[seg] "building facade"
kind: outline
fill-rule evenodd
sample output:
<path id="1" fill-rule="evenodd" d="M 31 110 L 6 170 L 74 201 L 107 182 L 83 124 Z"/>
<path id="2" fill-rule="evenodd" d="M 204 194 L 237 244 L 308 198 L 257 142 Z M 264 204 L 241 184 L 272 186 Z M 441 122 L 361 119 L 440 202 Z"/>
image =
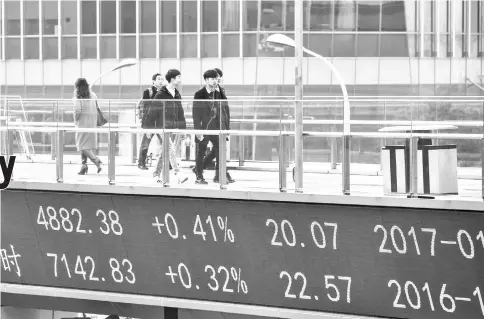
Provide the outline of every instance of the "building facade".
<path id="1" fill-rule="evenodd" d="M 110 74 L 102 79 L 96 91 L 104 98 L 139 98 L 142 89 L 150 84 L 151 74 L 174 68 L 181 69 L 184 84 L 183 95 L 191 95 L 202 82 L 203 70 L 215 67 L 223 68 L 225 85 L 232 95 L 291 95 L 294 91 L 294 49 L 269 46 L 264 40 L 272 33 L 283 33 L 294 38 L 294 0 L 9 0 L 0 0 L 0 81 L 3 93 L 28 97 L 71 97 L 74 80 L 81 76 L 92 80 L 127 57 L 139 59 L 139 65 Z M 481 84 L 484 71 L 484 0 L 368 0 L 302 0 L 304 4 L 304 46 L 330 59 L 339 70 L 352 95 L 484 95 L 465 78 Z M 312 57 L 304 57 L 304 73 L 305 95 L 340 95 L 337 79 L 322 62 Z"/>

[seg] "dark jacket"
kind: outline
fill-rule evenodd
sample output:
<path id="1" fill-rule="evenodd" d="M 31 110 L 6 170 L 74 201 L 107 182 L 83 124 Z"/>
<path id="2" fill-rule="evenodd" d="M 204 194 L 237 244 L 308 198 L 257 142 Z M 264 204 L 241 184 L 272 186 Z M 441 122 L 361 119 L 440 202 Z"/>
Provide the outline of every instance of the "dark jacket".
<path id="1" fill-rule="evenodd" d="M 206 87 L 203 87 L 195 93 L 194 98 L 192 115 L 193 113 L 194 128 L 200 130 L 207 130 L 205 129 L 215 130 L 220 129 L 220 124 L 222 124 L 222 129 L 226 130 L 230 129 L 230 114 L 228 104 L 227 102 L 214 101 L 226 99 L 225 92 L 221 88 L 220 92 L 216 90 L 210 94 L 207 91 Z M 222 122 L 220 119 L 220 114 L 222 114 Z"/>
<path id="2" fill-rule="evenodd" d="M 155 96 L 158 90 L 155 86 L 151 86 L 151 90 L 153 94 L 150 97 L 150 90 L 149 88 L 144 91 L 142 101 L 138 105 L 138 115 L 141 123 L 141 127 L 147 129 L 156 127 L 154 124 L 155 120 L 152 112 L 152 100 Z"/>
<path id="3" fill-rule="evenodd" d="M 164 85 L 160 90 L 155 96 L 152 104 L 154 109 L 155 128 L 178 129 L 186 129 L 186 121 L 179 91 L 175 88 L 175 96 L 174 98 Z"/>

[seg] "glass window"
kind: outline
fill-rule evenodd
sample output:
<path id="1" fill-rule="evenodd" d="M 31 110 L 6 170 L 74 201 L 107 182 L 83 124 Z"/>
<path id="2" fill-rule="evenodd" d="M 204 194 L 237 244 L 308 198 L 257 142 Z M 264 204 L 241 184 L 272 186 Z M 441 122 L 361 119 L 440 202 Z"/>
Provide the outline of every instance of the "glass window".
<path id="1" fill-rule="evenodd" d="M 43 51 L 42 56 L 43 54 L 43 59 L 58 59 L 58 38 L 56 37 L 44 37 L 43 40 Z"/>
<path id="2" fill-rule="evenodd" d="M 58 10 L 57 1 L 42 1 L 43 23 L 43 35 L 56 35 L 59 33 L 58 26 Z"/>
<path id="3" fill-rule="evenodd" d="M 356 35 L 350 34 L 335 34 L 333 38 L 333 56 L 336 57 L 354 57 L 356 56 L 355 47 L 355 43 Z"/>
<path id="4" fill-rule="evenodd" d="M 61 49 L 62 59 L 77 59 L 77 38 L 75 37 L 62 37 L 61 42 Z"/>
<path id="5" fill-rule="evenodd" d="M 61 14 L 62 14 L 61 18 L 62 34 L 68 34 L 70 35 L 77 34 L 77 5 L 75 1 L 61 1 Z"/>
<path id="6" fill-rule="evenodd" d="M 288 31 L 294 31 L 295 29 L 295 9 L 294 4 L 295 6 L 294 0 L 287 0 L 286 5 L 285 30 Z M 304 16 L 304 8 L 303 10 L 303 18 Z"/>
<path id="7" fill-rule="evenodd" d="M 222 34 L 222 57 L 239 57 L 240 55 L 240 40 L 239 42 L 240 36 L 237 34 Z"/>
<path id="8" fill-rule="evenodd" d="M 357 37 L 357 56 L 360 57 L 378 57 L 379 55 L 379 36 L 375 35 L 359 34 Z"/>
<path id="9" fill-rule="evenodd" d="M 258 17 L 258 2 L 256 1 L 244 1 L 244 11 L 243 30 L 250 31 L 256 31 L 257 29 Z"/>
<path id="10" fill-rule="evenodd" d="M 5 59 L 20 59 L 21 52 L 20 49 L 20 39 L 18 38 L 9 38 L 5 39 Z"/>
<path id="11" fill-rule="evenodd" d="M 197 36 L 195 35 L 181 35 L 180 38 L 181 45 L 180 50 L 180 54 L 181 58 L 196 58 L 197 56 Z"/>
<path id="12" fill-rule="evenodd" d="M 325 57 L 332 57 L 332 34 L 306 34 L 303 39 L 304 41 L 303 45 L 310 50 L 321 55 Z"/>
<path id="13" fill-rule="evenodd" d="M 140 36 L 140 55 L 139 53 L 140 58 L 156 58 L 156 36 L 152 35 L 146 36 L 148 35 L 144 35 Z"/>
<path id="14" fill-rule="evenodd" d="M 201 57 L 218 57 L 218 35 L 210 35 L 202 34 L 201 39 Z"/>
<path id="15" fill-rule="evenodd" d="M 438 47 L 439 48 L 438 57 L 450 57 L 450 49 L 448 46 L 448 37 L 449 37 L 446 33 L 445 35 L 441 35 L 439 40 Z"/>
<path id="16" fill-rule="evenodd" d="M 380 11 L 381 7 L 379 1 L 358 1 L 358 31 L 380 31 Z"/>
<path id="17" fill-rule="evenodd" d="M 424 33 L 426 33 L 435 32 L 435 28 L 434 24 L 435 18 L 435 10 L 434 12 L 435 5 L 434 1 L 430 0 L 426 0 L 428 1 L 424 1 L 423 8 L 423 17 Z"/>
<path id="18" fill-rule="evenodd" d="M 100 57 L 101 59 L 106 58 L 116 58 L 116 36 L 101 36 L 100 39 Z"/>
<path id="19" fill-rule="evenodd" d="M 156 2 L 154 1 L 141 1 L 140 4 L 140 17 L 141 29 L 141 33 L 155 33 L 156 31 Z"/>
<path id="20" fill-rule="evenodd" d="M 136 56 L 136 37 L 134 36 L 121 36 L 120 39 L 120 58 L 135 58 Z"/>
<path id="21" fill-rule="evenodd" d="M 96 37 L 90 36 L 82 36 L 81 39 L 81 59 L 97 59 L 97 41 Z"/>
<path id="22" fill-rule="evenodd" d="M 39 53 L 40 55 L 39 48 L 39 38 L 35 37 L 37 38 L 24 38 L 24 59 L 39 59 Z"/>
<path id="23" fill-rule="evenodd" d="M 479 3 L 478 1 L 471 1 L 471 33 L 476 33 L 480 31 L 480 32 L 484 32 L 484 30 L 480 29 L 479 23 L 480 24 L 481 23 L 482 24 L 484 20 L 484 11 L 479 12 L 481 11 L 484 6 L 484 2 Z"/>
<path id="24" fill-rule="evenodd" d="M 202 32 L 218 32 L 218 0 L 202 0 L 201 7 L 202 10 L 201 15 L 202 22 L 201 28 Z"/>
<path id="25" fill-rule="evenodd" d="M 262 0 L 262 5 L 261 24 L 260 29 L 266 31 L 284 31 L 283 20 L 283 6 L 282 1 L 278 1 Z"/>
<path id="26" fill-rule="evenodd" d="M 20 2 L 18 1 L 4 1 L 5 8 L 6 30 L 6 35 L 20 35 L 21 28 L 20 25 Z"/>
<path id="27" fill-rule="evenodd" d="M 126 1 L 126 0 L 120 2 L 121 13 L 120 14 L 120 21 L 121 33 L 136 33 L 136 2 L 134 1 Z"/>
<path id="28" fill-rule="evenodd" d="M 238 31 L 240 28 L 240 0 L 222 0 L 222 31 Z"/>
<path id="29" fill-rule="evenodd" d="M 81 18 L 82 24 L 81 26 L 82 30 L 82 34 L 96 34 L 97 32 L 96 15 L 97 12 L 96 1 L 89 1 L 83 0 L 81 3 L 81 7 L 82 13 Z"/>
<path id="30" fill-rule="evenodd" d="M 39 2 L 37 1 L 26 1 L 28 2 L 24 2 L 24 34 L 27 35 L 39 35 Z"/>
<path id="31" fill-rule="evenodd" d="M 161 21 L 161 25 L 160 32 L 165 33 L 176 33 L 176 1 L 171 1 L 165 0 L 160 2 L 160 6 L 161 14 L 160 13 Z M 181 15 L 185 15 L 184 11 L 181 11 Z M 196 11 L 195 14 L 196 17 Z"/>
<path id="32" fill-rule="evenodd" d="M 0 35 L 3 35 L 3 24 L 2 15 L 3 17 L 2 12 L 2 2 L 0 2 Z M 0 48 L 0 53 L 1 51 L 1 46 Z M 1 56 L 1 52 L 0 54 Z"/>
<path id="33" fill-rule="evenodd" d="M 181 12 L 184 13 L 180 16 L 181 24 L 181 32 L 197 32 L 197 3 L 196 1 L 188 0 L 181 0 Z"/>
<path id="34" fill-rule="evenodd" d="M 255 34 L 243 34 L 243 53 L 244 57 L 256 57 L 257 55 L 258 46 L 257 35 Z"/>
<path id="35" fill-rule="evenodd" d="M 356 4 L 352 1 L 347 1 L 339 0 L 334 2 L 335 8 L 334 18 L 335 23 L 334 28 L 339 31 L 356 31 Z"/>
<path id="36" fill-rule="evenodd" d="M 160 36 L 160 47 L 159 49 L 160 53 L 160 58 L 176 58 L 177 56 L 177 40 L 176 35 L 164 35 Z"/>
<path id="37" fill-rule="evenodd" d="M 382 1 L 382 20 L 381 31 L 393 31 L 398 32 L 398 31 L 402 32 L 406 31 L 406 25 L 405 6 L 404 1 Z"/>
<path id="38" fill-rule="evenodd" d="M 100 23 L 101 27 L 100 34 L 116 34 L 116 1 L 111 1 L 105 0 L 100 2 L 101 6 L 100 19 L 101 19 Z"/>
<path id="39" fill-rule="evenodd" d="M 407 35 L 381 35 L 381 40 L 380 57 L 409 57 L 409 51 L 407 39 Z M 411 35 L 409 40 L 413 40 Z"/>
<path id="40" fill-rule="evenodd" d="M 304 30 L 310 31 L 332 30 L 333 26 L 333 1 L 312 1 L 310 3 L 309 14 L 308 18 L 308 9 L 304 10 Z"/>
<path id="41" fill-rule="evenodd" d="M 464 17 L 464 12 L 463 8 L 464 4 L 464 0 L 453 0 L 451 1 L 453 14 L 455 18 L 455 33 L 463 33 L 465 29 L 463 25 L 465 20 Z"/>

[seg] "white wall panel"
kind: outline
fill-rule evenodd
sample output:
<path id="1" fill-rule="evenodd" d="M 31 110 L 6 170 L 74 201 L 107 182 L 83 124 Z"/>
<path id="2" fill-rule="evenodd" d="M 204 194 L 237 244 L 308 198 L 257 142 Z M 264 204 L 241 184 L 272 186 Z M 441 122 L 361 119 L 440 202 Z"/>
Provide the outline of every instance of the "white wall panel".
<path id="1" fill-rule="evenodd" d="M 260 85 L 277 84 L 281 84 L 283 80 L 283 73 L 284 63 L 282 59 L 264 58 L 259 58 L 257 66 L 257 84 Z"/>
<path id="2" fill-rule="evenodd" d="M 6 65 L 5 61 L 0 61 L 0 86 L 4 86 L 6 82 Z"/>
<path id="3" fill-rule="evenodd" d="M 152 81 L 152 76 L 156 73 L 160 73 L 164 77 L 166 72 L 162 72 L 160 68 L 160 59 L 140 59 L 139 62 L 140 81 L 141 85 L 142 85 L 147 87 L 151 85 Z"/>
<path id="4" fill-rule="evenodd" d="M 61 85 L 62 83 L 62 64 L 57 60 L 43 60 L 43 85 Z"/>
<path id="5" fill-rule="evenodd" d="M 354 85 L 355 83 L 355 58 L 346 59 L 340 58 L 336 58 L 332 60 L 333 64 L 339 72 L 344 81 L 346 85 Z M 332 73 L 332 81 L 333 85 L 337 85 L 339 82 L 337 78 Z"/>
<path id="6" fill-rule="evenodd" d="M 81 60 L 81 74 L 78 76 L 81 76 L 87 80 L 90 85 L 101 73 L 102 72 L 100 60 L 94 60 L 88 59 L 90 60 Z"/>
<path id="7" fill-rule="evenodd" d="M 256 82 L 256 59 L 254 58 L 243 58 L 243 80 L 241 84 L 248 85 L 254 85 Z"/>
<path id="8" fill-rule="evenodd" d="M 379 78 L 379 58 L 356 58 L 356 77 L 355 81 L 357 85 L 360 84 L 370 84 L 374 85 L 378 84 Z"/>
<path id="9" fill-rule="evenodd" d="M 451 60 L 451 83 L 454 84 L 461 84 L 465 83 L 466 70 L 465 59 L 461 58 L 455 58 Z"/>
<path id="10" fill-rule="evenodd" d="M 183 73 L 181 65 L 182 65 L 182 60 L 174 59 L 168 59 L 162 58 L 164 59 L 160 59 L 160 66 L 158 72 L 164 75 L 165 75 L 168 70 L 171 69 L 177 69 L 181 71 Z M 184 74 L 182 74 L 182 82 L 184 82 Z"/>
<path id="11" fill-rule="evenodd" d="M 430 84 L 434 84 L 435 80 L 435 59 L 429 58 L 421 58 L 420 61 L 418 69 L 419 69 L 419 83 L 422 85 Z"/>
<path id="12" fill-rule="evenodd" d="M 203 80 L 202 74 L 200 73 L 201 67 L 201 60 L 195 58 L 191 59 L 181 59 L 181 66 L 179 69 L 181 73 L 182 79 L 183 84 L 188 85 L 200 85 Z M 167 69 L 162 71 L 166 73 L 169 70 Z M 169 67 L 172 68 L 174 67 Z"/>
<path id="13" fill-rule="evenodd" d="M 119 71 L 115 71 L 108 74 L 101 79 L 97 85 L 119 85 L 120 81 L 120 76 L 121 76 Z M 117 65 L 119 64 L 119 61 L 115 59 L 104 59 L 100 61 L 100 71 L 98 75 L 96 77 L 104 73 L 109 71 Z M 92 79 L 90 80 L 92 81 L 96 78 Z M 132 66 L 133 68 L 137 66 Z"/>
<path id="14" fill-rule="evenodd" d="M 450 59 L 436 59 L 435 62 L 435 69 L 436 73 L 435 78 L 435 83 L 438 84 L 449 84 L 450 82 Z"/>
<path id="15" fill-rule="evenodd" d="M 243 81 L 244 75 L 244 63 L 242 59 L 236 58 L 224 58 L 221 63 L 222 64 L 221 69 L 224 73 L 223 80 L 223 84 L 227 85 L 242 84 L 244 80 Z"/>
<path id="16" fill-rule="evenodd" d="M 380 58 L 380 77 L 379 82 L 381 85 L 402 84 L 417 84 L 417 67 L 408 60 L 410 59 Z"/>
<path id="17" fill-rule="evenodd" d="M 479 84 L 479 80 L 478 75 L 481 75 L 482 73 L 481 67 L 483 62 L 481 59 L 475 58 L 473 59 L 467 59 L 466 72 L 466 76 L 470 78 L 469 79 L 478 84 Z"/>
<path id="18" fill-rule="evenodd" d="M 284 58 L 283 61 L 284 65 L 283 66 L 282 74 L 283 80 L 283 84 L 290 85 L 295 85 L 295 72 L 296 62 L 294 58 Z M 304 59 L 303 64 L 303 70 L 302 74 L 303 76 L 303 85 L 306 81 L 307 77 L 307 63 L 306 59 Z"/>
<path id="19" fill-rule="evenodd" d="M 43 75 L 44 71 L 43 64 L 41 60 L 25 60 L 25 81 L 24 79 L 25 85 L 43 85 Z"/>
<path id="20" fill-rule="evenodd" d="M 221 59 L 217 58 L 205 58 L 201 59 L 200 78 L 202 78 L 202 82 L 203 80 L 203 74 L 206 70 L 211 69 L 217 68 L 222 69 L 222 66 Z M 195 70 L 192 71 L 195 72 Z"/>
<path id="21" fill-rule="evenodd" d="M 127 67 L 115 72 L 120 74 L 121 77 L 120 82 L 121 85 L 139 85 L 141 77 L 140 76 L 139 66 L 134 65 L 136 66 L 128 67 Z"/>
<path id="22" fill-rule="evenodd" d="M 313 58 L 308 58 L 307 61 L 309 73 L 308 71 L 308 84 L 313 85 L 327 85 L 331 84 L 331 70 L 322 60 Z M 305 77 L 304 75 L 303 73 L 303 77 Z"/>
<path id="23" fill-rule="evenodd" d="M 24 65 L 25 67 L 24 61 L 16 60 L 10 60 L 6 61 L 6 68 L 5 73 L 6 79 L 5 84 L 8 85 L 24 85 Z"/>
<path id="24" fill-rule="evenodd" d="M 62 67 L 62 84 L 65 85 L 70 86 L 74 86 L 75 80 L 81 76 L 81 61 L 77 60 L 63 60 L 58 62 L 61 63 Z"/>

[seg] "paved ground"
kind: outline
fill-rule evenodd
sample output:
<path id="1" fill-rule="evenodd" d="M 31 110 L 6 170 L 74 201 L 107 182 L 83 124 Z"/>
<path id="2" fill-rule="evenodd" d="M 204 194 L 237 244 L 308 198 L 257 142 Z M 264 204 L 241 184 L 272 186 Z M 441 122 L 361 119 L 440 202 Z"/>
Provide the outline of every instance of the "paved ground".
<path id="1" fill-rule="evenodd" d="M 230 162 L 229 166 L 230 172 L 236 183 L 228 185 L 228 189 L 234 190 L 265 191 L 271 191 L 278 192 L 278 163 L 262 163 L 246 162 L 244 167 L 239 167 L 237 162 Z M 316 194 L 341 194 L 342 186 L 341 169 L 339 165 L 336 170 L 330 170 L 330 163 L 305 163 L 304 192 Z M 351 193 L 360 195 L 379 196 L 383 195 L 383 177 L 379 169 L 379 165 L 353 163 L 351 167 Z M 56 163 L 47 156 L 37 156 L 33 162 L 18 157 L 14 171 L 14 179 L 21 181 L 45 181 L 54 182 L 56 178 Z M 65 156 L 64 161 L 64 183 L 107 185 L 108 181 L 108 174 L 107 158 L 100 156 L 104 163 L 102 172 L 97 175 L 95 166 L 90 163 L 88 175 L 82 176 L 76 175 L 80 167 L 80 162 L 78 156 Z M 161 187 L 152 176 L 154 166 L 147 171 L 141 171 L 127 159 L 119 157 L 116 160 L 116 185 L 137 185 Z M 459 195 L 445 195 L 449 198 L 476 199 L 482 198 L 481 191 L 481 168 L 458 168 L 459 184 Z M 204 175 L 209 185 L 195 185 L 195 176 L 188 167 L 194 163 L 182 161 L 182 172 L 190 179 L 186 182 L 177 186 L 174 176 L 171 174 L 171 187 L 202 189 L 218 189 L 219 185 L 212 182 L 215 171 L 211 170 L 206 171 Z M 288 191 L 294 190 L 291 171 L 288 169 L 287 181 Z"/>

